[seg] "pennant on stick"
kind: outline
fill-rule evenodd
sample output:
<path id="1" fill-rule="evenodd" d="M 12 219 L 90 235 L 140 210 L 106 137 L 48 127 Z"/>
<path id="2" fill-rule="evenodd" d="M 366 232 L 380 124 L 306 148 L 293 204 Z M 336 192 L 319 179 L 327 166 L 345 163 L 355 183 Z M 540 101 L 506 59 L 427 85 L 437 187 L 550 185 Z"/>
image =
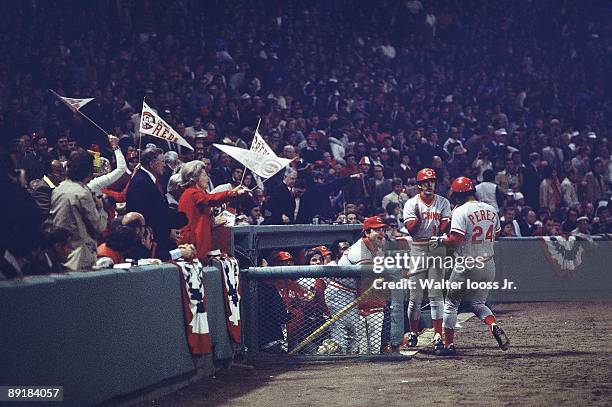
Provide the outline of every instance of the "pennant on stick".
<path id="1" fill-rule="evenodd" d="M 84 106 L 88 103 L 95 99 L 93 98 L 70 98 L 62 96 L 52 90 L 49 90 L 73 111 L 73 112 L 77 112 Z"/>
<path id="2" fill-rule="evenodd" d="M 265 155 L 241 148 L 226 145 L 216 144 L 212 144 L 216 147 L 226 153 L 249 169 L 255 174 L 265 179 L 269 178 L 287 166 L 293 160 L 277 157 L 275 154 L 271 155 Z"/>
<path id="3" fill-rule="evenodd" d="M 273 150 L 272 150 L 259 133 L 257 129 L 256 131 L 250 148 L 250 151 L 260 154 L 265 155 L 269 155 L 275 157 L 277 157 Z"/>
<path id="4" fill-rule="evenodd" d="M 140 123 L 140 132 L 149 135 L 172 142 L 193 150 L 195 149 L 169 125 L 143 101 L 143 105 Z"/>

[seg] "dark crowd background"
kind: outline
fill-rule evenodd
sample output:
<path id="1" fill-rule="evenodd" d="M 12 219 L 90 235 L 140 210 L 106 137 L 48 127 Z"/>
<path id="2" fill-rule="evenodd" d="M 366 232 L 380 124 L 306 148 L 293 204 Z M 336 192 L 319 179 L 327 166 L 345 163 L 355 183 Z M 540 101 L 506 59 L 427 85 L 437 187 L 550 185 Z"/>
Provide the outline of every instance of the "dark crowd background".
<path id="1" fill-rule="evenodd" d="M 6 221 L 37 228 L 45 215 L 24 215 L 21 194 L 26 191 L 36 198 L 36 186 L 49 174 L 59 181 L 72 151 L 81 148 L 99 152 L 114 168 L 116 159 L 105 135 L 50 94 L 50 88 L 65 96 L 96 99 L 81 110 L 116 137 L 131 172 L 138 161 L 137 150 L 153 144 L 168 152 L 165 156 L 170 173 L 179 171 L 182 164 L 196 159 L 209 162 L 210 187 L 240 184 L 243 167 L 212 146 L 215 142 L 248 148 L 258 122 L 260 133 L 278 155 L 294 159 L 290 170 L 261 184 L 248 173 L 242 182 L 254 191 L 234 204 L 238 223 L 355 223 L 370 215 L 382 214 L 400 234 L 404 201 L 418 192 L 414 174 L 426 166 L 437 172 L 437 193 L 448 197 L 450 181 L 463 174 L 480 183 L 501 212 L 505 236 L 604 235 L 610 232 L 609 210 L 611 171 L 609 136 L 611 125 L 612 4 L 607 1 L 401 1 L 190 1 L 103 0 L 87 1 L 3 1 L 0 5 L 0 142 L 2 146 L 2 189 L 13 196 L 3 215 Z M 138 122 L 143 99 L 196 148 L 193 152 L 162 140 L 138 135 Z M 3 227 L 2 248 L 25 232 Z M 106 206 L 121 213 L 122 196 L 104 197 Z"/>

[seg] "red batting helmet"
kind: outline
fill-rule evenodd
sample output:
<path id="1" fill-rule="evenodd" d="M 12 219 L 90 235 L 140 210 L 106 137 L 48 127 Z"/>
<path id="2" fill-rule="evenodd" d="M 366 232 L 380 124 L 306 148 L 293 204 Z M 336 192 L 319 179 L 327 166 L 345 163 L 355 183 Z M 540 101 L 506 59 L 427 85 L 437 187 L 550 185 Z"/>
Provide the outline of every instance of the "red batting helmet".
<path id="1" fill-rule="evenodd" d="M 452 182 L 451 188 L 454 193 L 467 192 L 475 190 L 475 187 L 473 183 L 469 178 L 462 176 L 457 178 Z"/>
<path id="2" fill-rule="evenodd" d="M 434 170 L 430 168 L 424 168 L 419 171 L 416 176 L 416 181 L 418 182 L 422 182 L 428 180 L 435 180 L 437 179 L 436 174 Z"/>

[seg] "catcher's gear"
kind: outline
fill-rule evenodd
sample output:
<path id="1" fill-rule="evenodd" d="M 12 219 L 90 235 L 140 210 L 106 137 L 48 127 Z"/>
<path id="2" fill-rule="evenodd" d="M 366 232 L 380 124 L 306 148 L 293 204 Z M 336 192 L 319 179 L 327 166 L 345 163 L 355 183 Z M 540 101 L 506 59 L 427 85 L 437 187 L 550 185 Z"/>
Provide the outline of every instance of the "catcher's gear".
<path id="1" fill-rule="evenodd" d="M 416 181 L 419 183 L 428 180 L 435 180 L 437 179 L 436 174 L 434 170 L 430 168 L 423 168 L 417 173 L 416 177 Z"/>
<path id="2" fill-rule="evenodd" d="M 502 328 L 496 324 L 495 323 L 492 327 L 492 331 L 493 335 L 497 342 L 500 348 L 504 351 L 508 350 L 510 343 L 509 339 Z"/>
<path id="3" fill-rule="evenodd" d="M 474 191 L 475 189 L 474 183 L 469 178 L 461 176 L 461 177 L 456 178 L 452 183 L 451 188 L 453 192 L 453 193 L 457 193 Z"/>

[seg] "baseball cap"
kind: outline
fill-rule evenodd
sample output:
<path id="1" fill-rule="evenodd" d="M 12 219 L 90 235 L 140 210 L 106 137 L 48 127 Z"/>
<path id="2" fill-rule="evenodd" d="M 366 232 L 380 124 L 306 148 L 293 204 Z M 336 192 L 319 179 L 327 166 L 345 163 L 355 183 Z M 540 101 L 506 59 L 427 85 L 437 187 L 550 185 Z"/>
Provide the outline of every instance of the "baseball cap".
<path id="1" fill-rule="evenodd" d="M 514 192 L 514 200 L 519 201 L 517 200 L 524 199 L 524 195 L 520 192 L 516 192 L 515 194 Z"/>
<path id="2" fill-rule="evenodd" d="M 319 246 L 312 248 L 315 250 L 316 250 L 320 251 L 323 256 L 326 256 L 332 254 L 330 250 L 326 247 L 328 246 L 321 245 L 323 246 Z"/>
<path id="3" fill-rule="evenodd" d="M 289 252 L 285 251 L 279 251 L 279 252 L 272 256 L 271 261 L 272 264 L 277 264 L 283 261 L 289 260 L 293 260 L 293 257 Z"/>
<path id="4" fill-rule="evenodd" d="M 507 132 L 505 128 L 501 128 L 495 131 L 496 134 L 507 135 Z"/>
<path id="5" fill-rule="evenodd" d="M 583 221 L 587 221 L 588 223 L 589 219 L 587 216 L 582 216 L 578 218 L 577 221 L 578 222 Z"/>
<path id="6" fill-rule="evenodd" d="M 363 223 L 363 230 L 374 229 L 384 228 L 387 227 L 387 226 L 381 218 L 381 217 L 377 216 L 373 216 L 365 219 Z"/>

